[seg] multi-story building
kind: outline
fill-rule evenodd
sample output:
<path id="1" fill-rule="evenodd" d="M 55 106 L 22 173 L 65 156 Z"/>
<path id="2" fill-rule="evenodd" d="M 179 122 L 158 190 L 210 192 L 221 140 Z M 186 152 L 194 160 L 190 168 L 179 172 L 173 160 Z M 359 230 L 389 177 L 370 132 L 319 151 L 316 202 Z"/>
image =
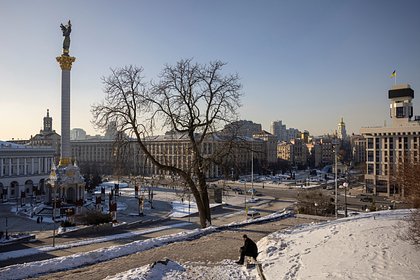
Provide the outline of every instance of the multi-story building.
<path id="1" fill-rule="evenodd" d="M 223 130 L 222 133 L 224 133 L 228 135 L 243 136 L 251 138 L 254 134 L 260 133 L 262 131 L 262 127 L 261 124 L 258 124 L 251 121 L 243 120 L 239 120 L 226 125 Z"/>
<path id="2" fill-rule="evenodd" d="M 301 139 L 299 138 L 297 138 L 290 141 L 293 145 L 293 153 L 294 155 L 293 164 L 299 166 L 305 166 L 308 164 L 308 160 L 309 152 L 305 142 Z"/>
<path id="3" fill-rule="evenodd" d="M 366 163 L 366 139 L 361 135 L 353 135 L 350 137 L 350 141 L 352 150 L 352 156 L 354 164 Z"/>
<path id="4" fill-rule="evenodd" d="M 293 128 L 289 128 L 288 130 L 287 128 L 287 141 L 292 141 L 290 140 L 296 139 L 301 137 L 301 131 L 300 131 L 297 129 Z"/>
<path id="5" fill-rule="evenodd" d="M 53 164 L 54 154 L 54 149 L 47 147 L 34 147 L 6 142 L 0 140 L 0 195 L 3 200 L 11 199 L 15 199 L 23 197 L 29 197 L 35 195 L 41 195 L 46 193 L 45 181 L 48 177 Z"/>
<path id="6" fill-rule="evenodd" d="M 412 121 L 413 113 L 412 99 L 414 98 L 414 92 L 409 85 L 395 85 L 388 92 L 388 96 L 390 100 L 390 116 L 392 120 L 392 125 L 388 127 L 371 127 L 361 128 L 361 134 L 366 138 L 366 171 L 365 178 L 366 186 L 368 190 L 372 189 L 374 193 L 379 192 L 386 192 L 388 196 L 393 195 L 399 195 L 404 196 L 404 189 L 393 182 L 393 176 L 395 175 L 400 164 L 409 161 L 419 161 L 420 147 L 420 118 L 416 117 Z"/>
<path id="7" fill-rule="evenodd" d="M 309 153 L 308 148 L 306 144 L 302 139 L 297 138 L 292 140 L 289 142 L 282 142 L 277 145 L 277 154 L 278 158 L 289 161 L 292 165 L 296 165 L 302 167 L 308 165 L 308 159 Z"/>
<path id="8" fill-rule="evenodd" d="M 70 132 L 70 140 L 85 140 L 87 137 L 86 131 L 80 128 L 72 128 Z"/>
<path id="9" fill-rule="evenodd" d="M 264 141 L 263 150 L 264 155 L 265 153 L 265 159 L 268 164 L 276 163 L 277 161 L 277 139 L 274 135 L 264 130 L 259 133 L 253 135 L 254 140 L 255 139 L 259 139 L 263 141 Z"/>
<path id="10" fill-rule="evenodd" d="M 280 159 L 285 160 L 291 162 L 293 162 L 294 155 L 293 152 L 293 144 L 289 142 L 285 141 L 281 141 L 283 142 L 278 143 L 277 148 L 277 157 Z"/>
<path id="11" fill-rule="evenodd" d="M 271 128 L 270 130 L 272 135 L 274 135 L 277 139 L 279 141 L 287 141 L 288 139 L 287 134 L 287 130 L 286 125 L 281 122 L 283 121 L 273 121 L 271 124 Z"/>
<path id="12" fill-rule="evenodd" d="M 126 174 L 150 176 L 159 175 L 173 175 L 166 171 L 160 169 L 156 166 L 147 158 L 134 139 L 128 141 L 122 146 L 114 140 L 102 139 L 90 139 L 75 141 L 71 141 L 72 158 L 77 160 L 79 166 L 84 173 L 113 174 Z M 235 174 L 250 173 L 251 168 L 252 156 L 256 162 L 262 162 L 267 160 L 267 155 L 265 151 L 267 145 L 265 141 L 246 137 L 242 137 L 232 147 L 228 156 L 209 164 L 206 176 L 209 178 L 219 177 L 228 171 L 222 169 L 227 167 L 230 175 L 231 168 L 235 169 Z M 192 164 L 192 151 L 187 135 L 170 132 L 163 135 L 147 137 L 144 141 L 146 147 L 151 154 L 161 162 L 186 170 L 190 169 Z M 223 150 L 229 146 L 223 135 L 209 135 L 202 144 L 202 150 L 204 157 L 215 157 L 218 153 L 223 154 Z M 229 165 L 228 167 L 222 165 Z"/>
<path id="13" fill-rule="evenodd" d="M 397 174 L 399 165 L 405 162 L 415 161 L 419 162 L 420 146 L 420 118 L 416 117 L 412 121 L 413 113 L 413 106 L 411 101 L 414 97 L 414 92 L 409 85 L 395 85 L 388 92 L 388 97 L 390 100 L 390 114 L 393 124 L 389 127 L 371 127 L 361 128 L 360 132 L 366 139 L 366 170 L 365 179 L 367 190 L 371 189 L 374 193 L 381 192 L 385 192 L 388 196 L 393 195 L 399 195 L 404 196 L 404 190 L 399 186 L 393 182 L 393 177 Z"/>

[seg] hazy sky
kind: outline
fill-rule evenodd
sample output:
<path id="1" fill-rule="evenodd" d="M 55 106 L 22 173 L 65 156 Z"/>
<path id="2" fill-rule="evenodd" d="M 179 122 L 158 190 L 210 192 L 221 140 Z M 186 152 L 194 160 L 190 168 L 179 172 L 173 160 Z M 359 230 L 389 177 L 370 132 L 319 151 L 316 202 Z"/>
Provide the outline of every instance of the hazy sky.
<path id="1" fill-rule="evenodd" d="M 191 58 L 200 63 L 221 60 L 227 62 L 226 73 L 239 73 L 243 87 L 241 118 L 261 123 L 264 129 L 269 130 L 271 121 L 282 120 L 287 126 L 309 131 L 313 135 L 333 132 L 342 116 L 349 132 L 359 133 L 360 127 L 383 125 L 385 120 L 390 124 L 387 92 L 394 80 L 389 77 L 393 70 L 397 70 L 397 83 L 410 83 L 417 97 L 420 92 L 420 1 L 394 1 L 284 0 L 264 1 L 229 0 L 195 1 L 191 0 L 143 1 L 65 1 L 50 0 L 26 1 L 0 0 L 0 140 L 26 139 L 40 131 L 47 108 L 53 118 L 53 128 L 60 134 L 61 70 L 54 57 L 61 55 L 63 38 L 59 25 L 71 19 L 72 25 L 70 55 L 77 57 L 71 73 L 71 126 L 85 129 L 88 134 L 96 134 L 91 122 L 90 106 L 103 98 L 101 77 L 109 75 L 110 69 L 131 64 L 144 67 L 146 79 L 155 79 L 165 64 L 174 64 L 182 58 Z M 420 115 L 420 96 L 414 99 L 414 113 Z"/>

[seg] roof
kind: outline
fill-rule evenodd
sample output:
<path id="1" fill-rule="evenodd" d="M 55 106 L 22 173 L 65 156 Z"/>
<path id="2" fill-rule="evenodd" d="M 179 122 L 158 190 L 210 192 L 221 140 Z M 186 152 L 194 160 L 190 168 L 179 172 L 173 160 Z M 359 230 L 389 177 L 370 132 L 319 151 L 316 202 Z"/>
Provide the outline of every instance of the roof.
<path id="1" fill-rule="evenodd" d="M 0 141 L 0 149 L 6 149 L 4 148 L 13 149 L 24 149 L 28 148 L 28 146 L 17 144 L 9 142 L 4 141 Z"/>

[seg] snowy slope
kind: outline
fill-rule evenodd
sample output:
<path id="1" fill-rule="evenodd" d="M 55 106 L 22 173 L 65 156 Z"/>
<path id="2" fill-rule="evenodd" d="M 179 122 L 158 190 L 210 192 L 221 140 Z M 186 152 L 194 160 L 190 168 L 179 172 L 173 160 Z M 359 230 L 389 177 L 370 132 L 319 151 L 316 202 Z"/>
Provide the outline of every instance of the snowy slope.
<path id="1" fill-rule="evenodd" d="M 353 217 L 323 223 L 301 226 L 274 233 L 262 239 L 258 243 L 260 254 L 258 258 L 262 265 L 266 279 L 419 279 L 420 273 L 420 251 L 399 237 L 404 234 L 407 227 L 406 217 L 410 214 L 410 210 L 395 210 L 369 213 Z M 214 232 L 215 228 L 201 229 L 132 243 L 75 255 L 36 262 L 11 266 L 0 269 L 0 279 L 21 279 L 33 275 L 46 273 L 62 269 L 67 269 L 121 256 L 126 255 L 149 248 L 187 239 L 193 236 Z M 219 280 L 230 279 L 259 279 L 256 270 L 237 265 L 231 260 L 226 260 L 220 263 L 188 263 L 180 264 L 169 260 L 165 263 L 152 264 L 118 274 L 106 279 L 215 279 Z"/>

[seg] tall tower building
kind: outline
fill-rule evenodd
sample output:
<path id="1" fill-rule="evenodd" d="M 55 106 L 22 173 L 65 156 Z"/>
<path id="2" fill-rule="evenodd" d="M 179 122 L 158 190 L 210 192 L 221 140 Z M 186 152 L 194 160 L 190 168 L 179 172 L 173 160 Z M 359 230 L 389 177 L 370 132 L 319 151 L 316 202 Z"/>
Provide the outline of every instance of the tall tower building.
<path id="1" fill-rule="evenodd" d="M 43 131 L 42 129 L 41 133 L 47 133 L 52 132 L 52 119 L 49 115 L 49 109 L 47 109 L 47 114 L 45 118 L 44 116 L 43 123 Z"/>
<path id="2" fill-rule="evenodd" d="M 270 131 L 272 135 L 276 136 L 278 141 L 286 141 L 288 140 L 287 129 L 285 124 L 282 124 L 282 121 L 273 121 L 271 124 L 271 126 Z"/>
<path id="3" fill-rule="evenodd" d="M 339 123 L 338 122 L 337 137 L 342 140 L 343 140 L 347 138 L 345 123 L 344 122 L 342 117 Z"/>

